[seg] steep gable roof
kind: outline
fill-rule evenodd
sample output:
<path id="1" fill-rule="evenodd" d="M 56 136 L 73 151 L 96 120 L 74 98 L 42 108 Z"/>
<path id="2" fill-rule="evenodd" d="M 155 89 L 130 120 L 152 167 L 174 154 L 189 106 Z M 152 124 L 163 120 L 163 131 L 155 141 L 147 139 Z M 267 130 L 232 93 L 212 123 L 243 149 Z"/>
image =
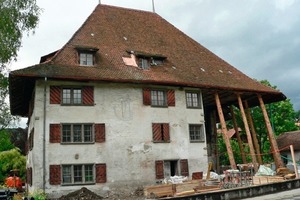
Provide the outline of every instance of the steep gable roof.
<path id="1" fill-rule="evenodd" d="M 261 93 L 267 97 L 267 102 L 282 100 L 286 97 L 280 92 L 263 85 L 247 76 L 186 35 L 171 24 L 155 13 L 137 10 L 122 8 L 99 4 L 83 24 L 67 43 L 58 52 L 45 56 L 40 60 L 45 62 L 23 69 L 17 70 L 10 73 L 10 79 L 11 109 L 13 114 L 27 115 L 23 104 L 30 99 L 24 99 L 19 92 L 32 88 L 34 80 L 40 78 L 88 81 L 104 81 L 126 83 L 166 85 L 184 87 L 194 87 L 201 88 L 204 92 L 204 102 L 206 106 L 212 104 L 211 96 L 211 92 L 216 90 L 223 91 L 223 97 L 228 98 L 226 101 L 233 101 L 226 92 L 227 91 L 243 92 L 248 97 L 256 93 Z M 131 53 L 137 55 L 138 52 L 147 55 L 158 55 L 164 58 L 164 64 L 159 66 L 153 66 L 148 70 L 144 70 L 135 66 L 127 65 L 123 60 L 127 58 L 130 59 Z M 78 62 L 78 48 L 87 48 L 99 49 L 95 55 L 96 62 L 94 66 L 80 66 Z M 26 80 L 27 86 L 23 85 Z"/>

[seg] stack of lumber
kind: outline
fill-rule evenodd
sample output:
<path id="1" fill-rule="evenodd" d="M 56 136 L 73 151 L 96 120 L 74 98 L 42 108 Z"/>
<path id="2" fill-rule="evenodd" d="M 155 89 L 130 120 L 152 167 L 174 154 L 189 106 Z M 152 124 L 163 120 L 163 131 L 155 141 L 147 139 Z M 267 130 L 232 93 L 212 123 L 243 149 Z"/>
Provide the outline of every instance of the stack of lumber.
<path id="1" fill-rule="evenodd" d="M 156 198 L 167 197 L 182 196 L 189 195 L 197 193 L 213 191 L 220 189 L 218 185 L 205 185 L 205 181 L 201 180 L 190 180 L 192 181 L 187 181 L 183 183 L 175 184 L 164 184 L 152 186 L 145 187 L 144 190 L 144 195 L 148 198 Z"/>
<path id="2" fill-rule="evenodd" d="M 255 185 L 266 184 L 278 182 L 283 182 L 285 180 L 284 177 L 278 176 L 253 176 L 253 184 Z"/>
<path id="3" fill-rule="evenodd" d="M 174 196 L 175 191 L 174 188 L 173 184 L 159 184 L 161 185 L 149 186 L 144 188 L 144 197 L 145 195 L 148 199 L 149 198 L 153 199 L 159 197 L 157 198 L 164 197 L 170 197 Z"/>

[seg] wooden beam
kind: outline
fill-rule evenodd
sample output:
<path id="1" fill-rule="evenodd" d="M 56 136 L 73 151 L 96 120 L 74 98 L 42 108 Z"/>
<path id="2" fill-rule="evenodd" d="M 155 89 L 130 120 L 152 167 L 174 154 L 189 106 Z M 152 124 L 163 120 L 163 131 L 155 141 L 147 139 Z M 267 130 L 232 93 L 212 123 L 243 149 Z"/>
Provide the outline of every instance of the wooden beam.
<path id="1" fill-rule="evenodd" d="M 247 101 L 244 101 L 244 103 L 246 111 L 247 117 L 250 127 L 251 132 L 254 145 L 255 150 L 256 152 L 257 160 L 260 165 L 263 164 L 260 148 L 257 137 L 257 135 L 253 121 L 248 103 Z"/>
<path id="2" fill-rule="evenodd" d="M 229 159 L 230 163 L 232 169 L 236 169 L 237 168 L 233 154 L 233 153 L 230 142 L 227 132 L 227 129 L 225 119 L 223 113 L 221 104 L 218 93 L 215 93 L 215 99 L 217 107 L 219 117 L 221 125 L 223 138 L 225 141 L 226 146 Z"/>
<path id="3" fill-rule="evenodd" d="M 278 147 L 270 122 L 265 106 L 265 105 L 262 98 L 260 94 L 257 94 L 261 109 L 263 113 L 264 118 L 266 126 L 269 139 L 271 146 L 271 147 L 273 154 L 274 161 L 277 168 L 285 167 L 284 166 L 283 161 L 282 161 Z"/>
<path id="4" fill-rule="evenodd" d="M 257 162 L 255 152 L 252 141 L 252 139 L 249 127 L 245 113 L 242 101 L 240 94 L 237 94 L 238 102 L 242 117 L 246 133 L 249 147 L 252 160 L 252 164 L 253 162 L 255 173 L 258 169 Z"/>
<path id="5" fill-rule="evenodd" d="M 232 119 L 235 131 L 235 132 L 237 139 L 241 154 L 242 158 L 243 165 L 244 164 L 246 164 L 247 163 L 246 158 L 244 151 L 243 143 L 240 136 L 239 132 L 239 128 L 236 120 L 236 116 L 234 112 L 233 106 L 232 104 L 230 108 L 231 110 Z"/>
<path id="6" fill-rule="evenodd" d="M 291 156 L 293 161 L 294 169 L 297 180 L 299 177 L 297 164 L 295 160 L 294 149 L 293 145 L 290 145 Z"/>

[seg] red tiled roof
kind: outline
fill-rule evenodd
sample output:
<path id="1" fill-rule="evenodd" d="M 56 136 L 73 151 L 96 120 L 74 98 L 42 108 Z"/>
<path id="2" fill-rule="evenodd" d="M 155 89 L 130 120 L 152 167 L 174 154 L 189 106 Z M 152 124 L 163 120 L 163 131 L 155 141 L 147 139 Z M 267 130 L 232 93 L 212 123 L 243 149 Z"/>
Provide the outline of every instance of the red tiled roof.
<path id="1" fill-rule="evenodd" d="M 16 93 L 13 89 L 24 86 L 20 84 L 21 80 L 16 81 L 16 78 L 26 78 L 26 80 L 32 80 L 38 78 L 47 77 L 53 79 L 88 80 L 133 83 L 138 83 L 196 87 L 211 90 L 235 91 L 253 93 L 262 93 L 270 95 L 270 101 L 281 100 L 285 98 L 283 94 L 278 91 L 263 85 L 247 76 L 186 35 L 155 13 L 104 5 L 98 5 L 84 23 L 66 44 L 65 46 L 54 55 L 46 56 L 46 62 L 23 69 L 14 71 L 10 73 L 10 79 L 11 107 L 14 114 L 21 114 L 17 107 L 20 103 L 20 99 L 16 97 Z M 122 57 L 130 57 L 129 51 L 143 52 L 150 55 L 160 55 L 165 57 L 165 63 L 161 66 L 153 66 L 148 70 L 144 70 L 134 66 L 126 66 Z M 87 47 L 99 49 L 96 53 L 96 64 L 92 67 L 79 66 L 77 52 L 77 47 Z"/>

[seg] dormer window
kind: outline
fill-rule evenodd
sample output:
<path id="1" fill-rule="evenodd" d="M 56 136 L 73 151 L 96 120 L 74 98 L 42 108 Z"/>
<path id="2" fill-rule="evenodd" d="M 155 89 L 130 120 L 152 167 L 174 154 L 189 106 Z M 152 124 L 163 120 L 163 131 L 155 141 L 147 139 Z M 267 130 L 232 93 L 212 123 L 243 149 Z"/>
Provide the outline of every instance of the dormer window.
<path id="1" fill-rule="evenodd" d="M 143 57 L 139 56 L 138 59 L 138 66 L 142 69 L 148 69 L 152 66 L 156 66 L 163 65 L 164 59 L 166 58 L 160 57 Z"/>
<path id="2" fill-rule="evenodd" d="M 127 51 L 131 56 L 131 58 L 124 58 L 123 56 L 123 59 L 126 65 L 129 65 L 136 66 L 142 69 L 146 70 L 150 69 L 150 67 L 154 66 L 158 66 L 163 65 L 166 58 L 165 56 L 158 54 L 147 53 L 138 51 L 134 51 L 130 50 L 132 51 Z"/>
<path id="3" fill-rule="evenodd" d="M 94 64 L 94 55 L 93 53 L 81 52 L 80 55 L 80 65 L 85 66 L 93 66 Z"/>
<path id="4" fill-rule="evenodd" d="M 138 66 L 142 69 L 149 69 L 150 65 L 149 66 L 149 62 L 147 58 L 138 58 Z"/>
<path id="5" fill-rule="evenodd" d="M 99 49 L 91 47 L 76 47 L 76 48 L 78 52 L 78 56 L 79 58 L 78 63 L 82 66 L 94 66 L 95 64 L 95 57 L 96 53 Z"/>

